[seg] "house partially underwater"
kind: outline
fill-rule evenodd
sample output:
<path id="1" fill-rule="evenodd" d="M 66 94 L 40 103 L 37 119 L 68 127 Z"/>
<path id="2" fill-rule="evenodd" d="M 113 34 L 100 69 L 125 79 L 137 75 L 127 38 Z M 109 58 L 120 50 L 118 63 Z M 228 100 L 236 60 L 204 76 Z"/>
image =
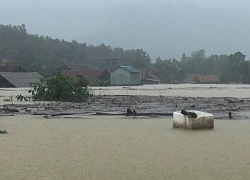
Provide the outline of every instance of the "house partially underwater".
<path id="1" fill-rule="evenodd" d="M 218 76 L 214 75 L 210 75 L 196 74 L 192 74 L 188 76 L 184 81 L 184 83 L 200 84 L 216 84 L 220 83 L 220 80 Z"/>
<path id="2" fill-rule="evenodd" d="M 28 72 L 24 69 L 19 65 L 17 66 L 0 66 L 0 72 Z"/>
<path id="3" fill-rule="evenodd" d="M 23 68 L 19 65 L 13 66 L 7 66 L 6 63 L 8 61 L 4 60 L 1 60 L 0 73 L 0 88 L 13 88 L 30 87 L 30 83 L 34 83 L 39 82 L 42 77 L 41 75 L 36 72 L 28 72 Z"/>
<path id="4" fill-rule="evenodd" d="M 123 85 L 124 86 L 136 85 L 140 85 L 140 81 L 139 76 L 140 72 L 139 70 L 134 68 L 130 66 L 120 66 L 110 71 L 110 84 L 112 85 L 119 86 Z"/>
<path id="5" fill-rule="evenodd" d="M 110 76 L 108 71 L 106 70 L 94 70 L 90 69 L 88 70 L 81 71 L 73 70 L 66 70 L 60 71 L 60 73 L 67 77 L 68 77 L 75 80 L 75 81 L 77 80 L 77 76 L 81 76 L 87 80 L 89 84 L 90 85 L 94 85 L 100 81 L 107 81 L 105 82 L 109 83 Z"/>
<path id="6" fill-rule="evenodd" d="M 34 83 L 39 82 L 42 77 L 41 75 L 40 75 L 36 72 L 0 72 L 0 88 L 17 88 L 26 87 L 30 87 L 30 83 Z"/>
<path id="7" fill-rule="evenodd" d="M 104 69 L 93 69 L 88 66 L 89 65 L 79 64 L 73 64 L 63 63 L 56 71 L 47 76 L 48 77 L 52 76 L 58 73 L 60 73 L 67 77 L 68 77 L 75 80 L 75 81 L 77 80 L 77 76 L 81 76 L 87 80 L 90 86 L 91 85 L 96 85 L 99 81 L 106 82 L 108 85 L 110 81 L 110 75 L 108 71 Z"/>
<path id="8" fill-rule="evenodd" d="M 150 72 L 149 71 L 148 69 L 142 68 L 144 69 L 140 69 L 140 75 L 139 75 L 141 83 L 144 84 L 159 84 L 160 82 L 159 78 L 158 78 Z"/>

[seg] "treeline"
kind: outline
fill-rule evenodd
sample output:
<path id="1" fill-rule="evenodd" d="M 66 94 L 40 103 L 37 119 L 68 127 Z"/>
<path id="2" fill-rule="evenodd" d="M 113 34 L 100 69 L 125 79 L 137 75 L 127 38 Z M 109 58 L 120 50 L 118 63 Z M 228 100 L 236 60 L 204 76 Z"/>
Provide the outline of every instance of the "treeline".
<path id="1" fill-rule="evenodd" d="M 68 42 L 64 40 L 57 39 L 53 39 L 49 37 L 28 34 L 24 24 L 20 26 L 4 25 L 0 25 L 0 59 L 4 59 L 8 60 L 9 64 L 19 64 L 29 71 L 37 71 L 43 76 L 56 70 L 63 62 L 84 64 L 88 59 L 95 58 L 118 57 L 127 57 L 135 59 L 133 66 L 140 68 L 148 68 L 160 79 L 162 83 L 175 83 L 182 82 L 185 77 L 190 74 L 196 73 L 218 75 L 222 83 L 228 83 L 232 82 L 239 83 L 250 83 L 250 62 L 245 60 L 245 55 L 239 52 L 229 55 L 214 55 L 206 57 L 203 49 L 194 52 L 189 56 L 182 54 L 181 60 L 173 59 L 161 59 L 159 56 L 154 63 L 151 63 L 151 59 L 149 55 L 141 49 L 124 50 L 123 48 L 112 48 L 103 44 L 98 46 L 88 45 L 84 43 L 79 43 L 76 41 Z"/>
<path id="2" fill-rule="evenodd" d="M 41 36 L 29 34 L 27 32 L 24 23 L 20 26 L 0 25 L 0 59 L 5 59 L 11 62 L 9 64 L 20 64 L 24 67 L 29 71 L 36 71 L 43 75 L 52 72 L 60 66 L 63 62 L 84 64 L 86 60 L 91 58 L 110 57 L 135 57 L 136 50 L 125 50 L 122 48 L 112 48 L 103 44 L 99 45 L 100 46 L 87 45 L 84 43 L 79 43 L 74 40 L 72 42 L 68 42 L 64 40 L 57 39 L 53 39 L 47 36 Z"/>
<path id="3" fill-rule="evenodd" d="M 220 79 L 221 83 L 241 83 L 250 84 L 250 62 L 245 60 L 245 55 L 240 52 L 235 53 L 230 55 L 212 55 L 208 57 L 205 56 L 205 52 L 202 48 L 202 50 L 194 51 L 188 58 L 185 53 L 182 56 L 180 62 L 175 59 L 162 60 L 161 58 L 157 58 L 156 62 L 152 65 L 154 73 L 160 78 L 161 82 L 166 83 L 170 83 L 181 82 L 187 75 L 196 73 L 198 74 L 217 75 Z"/>

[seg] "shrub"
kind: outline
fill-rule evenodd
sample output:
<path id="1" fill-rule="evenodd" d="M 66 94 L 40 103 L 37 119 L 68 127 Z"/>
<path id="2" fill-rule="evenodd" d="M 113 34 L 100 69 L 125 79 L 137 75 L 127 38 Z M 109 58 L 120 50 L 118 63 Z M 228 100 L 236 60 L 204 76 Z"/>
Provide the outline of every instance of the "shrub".
<path id="1" fill-rule="evenodd" d="M 76 102 L 81 102 L 87 100 L 89 96 L 89 91 L 88 93 L 87 87 L 88 83 L 87 80 L 80 76 L 77 77 L 77 82 L 76 82 L 72 79 L 66 77 L 60 73 L 56 74 L 56 75 L 49 78 L 43 78 L 37 83 L 33 83 L 29 86 L 32 88 L 28 92 L 32 94 L 32 98 L 33 100 L 42 101 L 55 101 Z"/>
<path id="2" fill-rule="evenodd" d="M 22 100 L 27 101 L 29 101 L 27 100 L 29 99 L 24 96 L 20 94 L 16 96 L 17 101 L 24 101 Z"/>

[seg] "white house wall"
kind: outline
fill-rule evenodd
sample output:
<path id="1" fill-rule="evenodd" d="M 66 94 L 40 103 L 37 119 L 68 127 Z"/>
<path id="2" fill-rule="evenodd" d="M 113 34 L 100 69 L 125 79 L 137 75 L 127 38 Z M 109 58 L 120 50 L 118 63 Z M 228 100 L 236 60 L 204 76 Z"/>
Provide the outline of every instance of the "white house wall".
<path id="1" fill-rule="evenodd" d="M 131 84 L 130 79 L 131 81 L 130 76 L 130 72 L 127 71 L 121 68 L 117 68 L 116 70 L 112 71 L 110 75 L 111 79 L 111 85 L 129 85 Z"/>
<path id="2" fill-rule="evenodd" d="M 131 73 L 130 76 L 131 80 L 130 78 L 131 85 L 139 85 L 140 83 L 139 77 L 139 73 Z"/>

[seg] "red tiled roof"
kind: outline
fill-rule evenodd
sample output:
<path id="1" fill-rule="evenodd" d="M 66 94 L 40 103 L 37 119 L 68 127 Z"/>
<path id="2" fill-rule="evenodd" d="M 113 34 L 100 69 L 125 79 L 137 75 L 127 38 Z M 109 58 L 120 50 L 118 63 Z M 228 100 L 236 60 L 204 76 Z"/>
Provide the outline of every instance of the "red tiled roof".
<path id="1" fill-rule="evenodd" d="M 195 78 L 197 74 L 192 74 L 188 76 L 184 81 L 184 82 L 189 83 L 193 83 L 194 82 L 194 78 Z"/>
<path id="2" fill-rule="evenodd" d="M 201 83 L 219 83 L 220 81 L 218 76 L 214 75 L 197 75 L 196 77 L 198 78 Z"/>
<path id="3" fill-rule="evenodd" d="M 196 74 L 192 74 L 188 76 L 184 81 L 184 82 L 189 83 L 219 83 L 220 81 L 218 76 L 214 75 L 208 75 Z"/>
<path id="4" fill-rule="evenodd" d="M 20 72 L 27 72 L 20 66 L 0 66 L 0 72 L 15 72 L 19 67 Z"/>
<path id="5" fill-rule="evenodd" d="M 90 85 L 96 83 L 96 82 L 99 77 L 104 71 L 105 70 L 86 70 L 82 71 L 68 70 L 65 70 L 61 71 L 62 74 L 75 80 L 77 80 L 77 76 L 79 75 L 84 77 L 89 83 Z"/>
<path id="6" fill-rule="evenodd" d="M 77 71 L 87 70 L 91 70 L 91 69 L 88 65 L 76 64 L 64 64 L 72 70 Z"/>

